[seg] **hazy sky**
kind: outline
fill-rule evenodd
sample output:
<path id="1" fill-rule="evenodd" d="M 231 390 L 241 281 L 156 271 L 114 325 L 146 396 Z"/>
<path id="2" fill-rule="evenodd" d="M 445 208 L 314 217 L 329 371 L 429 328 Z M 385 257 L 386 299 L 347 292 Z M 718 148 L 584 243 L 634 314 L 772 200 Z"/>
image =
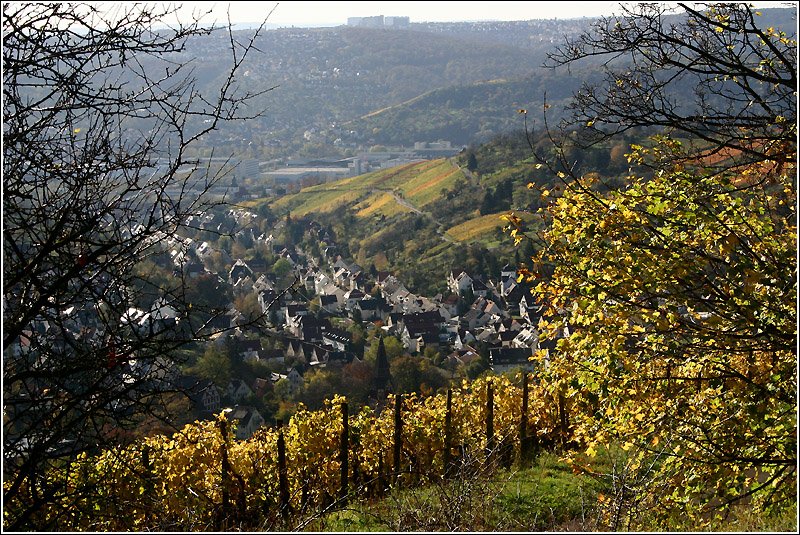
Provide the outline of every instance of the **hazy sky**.
<path id="1" fill-rule="evenodd" d="M 602 1 L 444 1 L 267 1 L 173 2 L 181 6 L 180 17 L 186 19 L 193 13 L 211 13 L 203 16 L 202 21 L 206 23 L 226 23 L 229 10 L 232 23 L 250 23 L 261 22 L 273 10 L 266 22 L 280 26 L 346 25 L 347 18 L 379 15 L 390 16 L 408 16 L 411 22 L 427 22 L 498 20 L 519 20 L 594 17 L 611 14 L 618 11 L 620 2 Z M 755 2 L 756 7 L 787 6 L 786 2 Z M 111 11 L 131 2 L 108 3 Z M 677 2 L 662 2 L 673 5 Z"/>
<path id="2" fill-rule="evenodd" d="M 282 25 L 345 24 L 348 17 L 356 17 L 380 15 L 389 16 L 409 16 L 411 22 L 441 21 L 502 20 L 518 20 L 591 17 L 612 13 L 618 6 L 620 2 L 594 1 L 527 1 L 351 1 L 236 1 L 232 2 L 183 2 L 184 11 L 214 9 L 214 13 L 206 20 L 216 19 L 221 22 L 226 20 L 226 11 L 229 5 L 232 22 L 258 22 L 275 8 L 267 22 Z"/>

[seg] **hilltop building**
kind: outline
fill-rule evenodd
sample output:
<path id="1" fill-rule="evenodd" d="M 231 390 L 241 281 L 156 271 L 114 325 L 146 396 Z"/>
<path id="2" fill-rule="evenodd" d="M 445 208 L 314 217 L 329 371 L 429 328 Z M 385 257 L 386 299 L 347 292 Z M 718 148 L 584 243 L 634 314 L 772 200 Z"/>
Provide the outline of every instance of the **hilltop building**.
<path id="1" fill-rule="evenodd" d="M 390 16 L 376 15 L 378 16 L 362 17 L 348 17 L 346 25 L 350 26 L 376 28 L 408 28 L 410 24 L 410 19 L 406 16 Z"/>

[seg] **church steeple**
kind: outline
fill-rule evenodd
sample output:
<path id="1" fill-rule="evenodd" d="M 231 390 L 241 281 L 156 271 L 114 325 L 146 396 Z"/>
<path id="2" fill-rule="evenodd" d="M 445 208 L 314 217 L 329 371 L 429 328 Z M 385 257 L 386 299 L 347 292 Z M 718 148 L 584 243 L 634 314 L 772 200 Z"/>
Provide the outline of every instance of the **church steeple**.
<path id="1" fill-rule="evenodd" d="M 374 386 L 376 390 L 386 393 L 392 391 L 392 382 L 390 372 L 389 363 L 384 344 L 382 335 L 379 339 L 376 359 L 374 381 Z"/>

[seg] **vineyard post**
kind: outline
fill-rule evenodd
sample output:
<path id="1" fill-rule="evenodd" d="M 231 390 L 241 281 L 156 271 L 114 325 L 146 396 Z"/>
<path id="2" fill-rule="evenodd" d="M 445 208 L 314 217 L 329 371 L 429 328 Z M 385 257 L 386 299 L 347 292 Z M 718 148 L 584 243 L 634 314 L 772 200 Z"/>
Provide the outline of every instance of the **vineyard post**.
<path id="1" fill-rule="evenodd" d="M 155 479 L 152 461 L 150 457 L 151 448 L 149 445 L 145 444 L 142 450 L 142 463 L 144 471 L 143 475 L 144 479 L 145 497 L 148 525 L 153 525 L 153 508 L 155 485 L 154 486 Z"/>
<path id="2" fill-rule="evenodd" d="M 566 398 L 562 389 L 558 394 L 558 409 L 560 424 L 561 444 L 563 448 L 566 445 L 568 433 L 568 416 L 566 410 Z"/>
<path id="3" fill-rule="evenodd" d="M 494 423 L 493 390 L 491 380 L 487 380 L 486 423 L 485 421 L 486 429 L 486 453 L 487 461 L 494 448 Z"/>
<path id="4" fill-rule="evenodd" d="M 230 471 L 231 473 L 227 447 L 228 437 L 227 416 L 223 416 L 218 421 L 221 438 L 221 444 L 220 448 L 221 458 L 221 479 L 222 501 L 221 515 L 217 518 L 215 531 L 219 531 L 223 528 L 222 523 L 227 521 L 230 513 L 230 495 L 228 485 Z"/>
<path id="5" fill-rule="evenodd" d="M 385 467 L 384 466 L 384 452 L 380 450 L 378 460 L 378 478 L 377 476 L 378 492 L 375 494 L 381 494 L 385 491 L 386 487 L 386 482 L 384 476 Z"/>
<path id="6" fill-rule="evenodd" d="M 279 427 L 277 443 L 278 455 L 279 490 L 280 512 L 284 522 L 288 521 L 289 513 L 289 501 L 288 474 L 286 462 L 286 451 L 285 440 L 281 422 L 279 419 L 278 423 Z"/>
<path id="7" fill-rule="evenodd" d="M 348 407 L 347 402 L 341 402 L 342 420 L 342 428 L 340 444 L 340 465 L 341 473 L 340 498 L 341 505 L 345 505 L 347 501 L 348 489 L 348 461 L 349 439 L 349 428 Z"/>
<path id="8" fill-rule="evenodd" d="M 401 409 L 403 397 L 402 392 L 395 395 L 394 431 L 394 436 L 393 467 L 392 480 L 393 484 L 398 484 L 398 477 L 401 471 L 401 465 L 402 429 L 402 420 Z"/>
<path id="9" fill-rule="evenodd" d="M 520 447 L 520 463 L 521 465 L 528 460 L 529 454 L 530 441 L 528 437 L 528 400 L 529 396 L 528 375 L 527 371 L 522 373 L 522 403 L 519 433 Z"/>
<path id="10" fill-rule="evenodd" d="M 452 389 L 448 388 L 446 405 L 444 437 L 444 476 L 448 477 L 451 471 L 452 457 L 451 453 L 452 443 Z"/>

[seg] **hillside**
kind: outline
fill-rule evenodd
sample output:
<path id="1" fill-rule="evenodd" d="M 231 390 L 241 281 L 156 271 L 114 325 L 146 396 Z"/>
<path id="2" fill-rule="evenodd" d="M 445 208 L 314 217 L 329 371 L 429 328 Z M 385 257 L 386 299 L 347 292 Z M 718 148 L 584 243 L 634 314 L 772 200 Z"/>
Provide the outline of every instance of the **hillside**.
<path id="1" fill-rule="evenodd" d="M 254 102 L 252 110 L 263 114 L 247 124 L 244 132 L 222 132 L 203 141 L 219 148 L 229 145 L 234 149 L 241 150 L 241 139 L 248 138 L 257 147 L 264 146 L 288 150 L 302 146 L 304 133 L 307 141 L 329 145 L 337 138 L 344 144 L 369 142 L 374 136 L 370 128 L 345 127 L 341 125 L 368 114 L 444 88 L 466 86 L 487 80 L 520 78 L 528 75 L 543 62 L 545 47 L 525 48 L 473 40 L 468 35 L 456 36 L 409 30 L 387 30 L 344 26 L 332 28 L 287 28 L 267 31 L 255 42 L 260 52 L 248 57 L 242 77 L 238 82 L 243 90 L 255 91 L 273 88 Z M 226 40 L 219 35 L 198 40 L 187 54 L 200 55 L 205 59 L 195 67 L 201 82 L 212 82 L 219 76 L 217 66 L 226 61 Z M 248 31 L 235 32 L 239 39 L 247 39 Z M 400 138 L 386 138 L 392 143 L 398 143 Z"/>
<path id="2" fill-rule="evenodd" d="M 259 52 L 248 57 L 241 78 L 236 81 L 243 91 L 267 91 L 253 103 L 252 112 L 260 115 L 234 131 L 225 128 L 200 140 L 205 150 L 223 154 L 230 151 L 256 158 L 282 157 L 304 151 L 310 156 L 340 154 L 360 146 L 376 144 L 397 145 L 446 139 L 456 144 L 479 143 L 521 127 L 515 110 L 525 106 L 541 122 L 540 111 L 545 94 L 551 107 L 548 115 L 552 125 L 563 114 L 563 103 L 598 67 L 588 60 L 580 69 L 544 69 L 546 57 L 560 41 L 586 29 L 591 19 L 582 20 L 411 24 L 407 29 L 368 28 L 344 26 L 325 28 L 280 28 L 266 31 L 255 41 Z M 219 66 L 229 60 L 228 37 L 223 32 L 191 42 L 183 56 L 203 58 L 194 65 L 200 84 L 219 81 Z M 791 19 L 788 9 L 764 9 L 764 24 L 785 28 Z M 240 30 L 233 33 L 240 42 L 249 38 L 252 30 Z"/>
<path id="3" fill-rule="evenodd" d="M 310 214 L 329 213 L 344 205 L 354 211 L 358 217 L 381 215 L 388 217 L 401 213 L 413 212 L 415 207 L 422 208 L 437 199 L 443 189 L 451 190 L 457 179 L 464 179 L 464 175 L 456 165 L 446 159 L 440 159 L 409 164 L 307 188 L 296 194 L 283 197 L 271 206 L 279 212 L 283 209 L 290 211 L 295 215 L 304 216 Z"/>
<path id="4" fill-rule="evenodd" d="M 573 92 L 578 89 L 582 79 L 576 72 L 570 75 L 544 70 L 535 76 L 529 76 L 513 79 L 497 79 L 436 89 L 405 102 L 374 112 L 342 125 L 360 131 L 371 132 L 376 143 L 410 145 L 421 139 L 446 139 L 458 145 L 486 142 L 496 135 L 520 129 L 523 125 L 517 109 L 540 109 L 545 95 L 553 110 L 549 115 L 549 120 L 556 121 L 561 118 L 563 105 Z"/>
<path id="5" fill-rule="evenodd" d="M 420 289 L 441 291 L 447 271 L 455 265 L 470 266 L 480 272 L 490 272 L 501 262 L 514 257 L 512 241 L 502 233 L 503 221 L 500 216 L 511 208 L 512 200 L 527 206 L 534 204 L 535 195 L 522 180 L 508 178 L 509 170 L 498 178 L 492 173 L 482 177 L 464 171 L 456 159 L 439 159 L 414 163 L 302 189 L 299 193 L 285 196 L 269 203 L 270 210 L 280 217 L 288 213 L 291 217 L 312 219 L 332 228 L 345 255 L 354 259 L 363 266 L 395 271 L 408 278 L 410 285 Z M 496 204 L 486 207 L 487 192 L 490 198 L 499 187 Z M 526 164 L 520 163 L 518 179 L 525 172 Z"/>

